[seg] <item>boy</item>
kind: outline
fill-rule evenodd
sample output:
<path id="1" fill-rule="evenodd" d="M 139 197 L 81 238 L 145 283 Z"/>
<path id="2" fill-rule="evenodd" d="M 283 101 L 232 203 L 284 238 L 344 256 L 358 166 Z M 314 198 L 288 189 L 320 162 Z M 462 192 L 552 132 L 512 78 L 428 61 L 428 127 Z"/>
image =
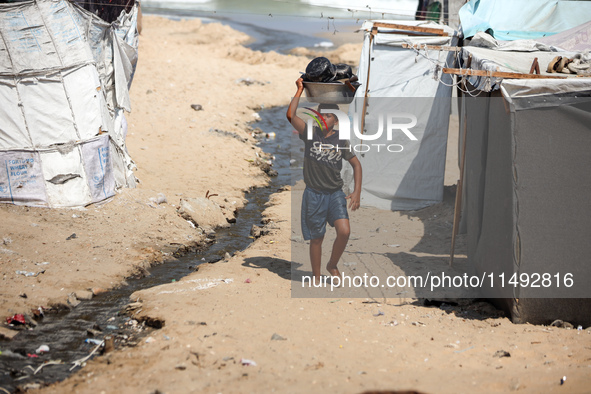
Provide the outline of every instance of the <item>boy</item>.
<path id="1" fill-rule="evenodd" d="M 308 140 L 306 122 L 296 115 L 296 112 L 303 89 L 303 81 L 300 77 L 296 82 L 297 90 L 287 110 L 287 118 L 305 144 L 304 171 L 304 181 L 306 185 L 302 201 L 301 223 L 304 240 L 310 240 L 310 259 L 315 283 L 321 284 L 321 262 L 322 244 L 326 230 L 326 223 L 334 227 L 336 231 L 336 238 L 333 245 L 331 256 L 326 266 L 327 271 L 333 276 L 340 276 L 337 265 L 349 239 L 350 227 L 346 200 L 350 199 L 349 208 L 354 211 L 360 207 L 360 200 L 362 173 L 361 164 L 350 147 L 349 141 L 339 139 L 338 132 L 333 129 L 338 122 L 336 115 L 329 113 L 322 113 L 322 109 L 338 109 L 338 105 L 320 104 L 317 109 L 322 118 L 320 123 L 322 127 L 314 127 L 312 140 Z M 340 175 L 343 158 L 349 161 L 354 171 L 354 191 L 347 197 L 342 190 L 343 182 Z"/>

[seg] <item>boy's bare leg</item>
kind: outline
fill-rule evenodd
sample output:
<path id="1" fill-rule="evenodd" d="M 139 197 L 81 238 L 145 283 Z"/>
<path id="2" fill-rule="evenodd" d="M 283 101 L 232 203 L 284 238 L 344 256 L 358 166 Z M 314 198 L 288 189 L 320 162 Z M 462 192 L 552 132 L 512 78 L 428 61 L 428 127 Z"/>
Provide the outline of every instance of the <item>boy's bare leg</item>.
<path id="1" fill-rule="evenodd" d="M 340 273 L 337 267 L 337 265 L 346 247 L 349 238 L 350 232 L 350 225 L 348 219 L 339 219 L 334 221 L 334 225 L 336 232 L 336 238 L 334 242 L 330 259 L 326 267 L 327 271 L 333 276 L 340 276 Z"/>
<path id="2" fill-rule="evenodd" d="M 310 240 L 310 259 L 314 278 L 320 283 L 321 275 L 321 264 L 322 248 L 322 244 L 324 237 L 314 239 Z"/>

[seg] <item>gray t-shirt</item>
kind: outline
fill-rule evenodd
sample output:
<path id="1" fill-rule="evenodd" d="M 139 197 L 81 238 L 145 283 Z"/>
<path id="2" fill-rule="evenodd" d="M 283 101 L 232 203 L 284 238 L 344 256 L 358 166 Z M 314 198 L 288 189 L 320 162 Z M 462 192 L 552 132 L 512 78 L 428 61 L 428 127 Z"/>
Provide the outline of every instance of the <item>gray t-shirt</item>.
<path id="1" fill-rule="evenodd" d="M 349 160 L 356 157 L 348 140 L 339 140 L 339 133 L 335 132 L 330 136 L 325 138 L 318 127 L 313 127 L 313 140 L 307 140 L 307 133 L 300 134 L 300 138 L 304 141 L 305 145 L 304 156 L 304 167 L 303 172 L 305 184 L 311 188 L 320 191 L 333 192 L 339 190 L 343 187 L 343 181 L 340 175 L 342 167 L 342 159 Z"/>

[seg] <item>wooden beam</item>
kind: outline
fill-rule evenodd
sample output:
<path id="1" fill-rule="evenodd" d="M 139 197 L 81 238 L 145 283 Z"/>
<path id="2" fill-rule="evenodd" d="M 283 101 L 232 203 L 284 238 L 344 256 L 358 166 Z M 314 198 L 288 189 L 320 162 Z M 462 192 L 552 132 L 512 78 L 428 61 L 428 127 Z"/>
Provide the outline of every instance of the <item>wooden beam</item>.
<path id="1" fill-rule="evenodd" d="M 430 45 L 421 44 L 417 44 L 411 45 L 412 44 L 403 43 L 402 46 L 403 48 L 416 49 L 440 50 L 445 51 L 453 51 L 457 52 L 461 50 L 462 49 L 461 47 L 453 46 Z"/>
<path id="2" fill-rule="evenodd" d="M 538 59 L 536 56 L 533 61 L 532 65 L 530 69 L 530 74 L 534 74 L 535 73 L 540 74 L 540 70 L 539 66 Z"/>
<path id="3" fill-rule="evenodd" d="M 387 23 L 383 22 L 374 22 L 373 25 L 374 27 L 383 28 L 388 28 L 405 31 L 420 33 L 424 33 L 436 35 L 441 36 L 450 36 L 442 29 L 431 28 L 416 26 L 412 26 L 400 24 Z"/>
<path id="4" fill-rule="evenodd" d="M 490 71 L 482 70 L 464 69 L 450 68 L 443 68 L 443 73 L 461 75 L 482 76 L 495 77 L 509 79 L 563 79 L 568 78 L 565 76 L 561 76 L 532 74 L 528 74 L 512 72 Z"/>

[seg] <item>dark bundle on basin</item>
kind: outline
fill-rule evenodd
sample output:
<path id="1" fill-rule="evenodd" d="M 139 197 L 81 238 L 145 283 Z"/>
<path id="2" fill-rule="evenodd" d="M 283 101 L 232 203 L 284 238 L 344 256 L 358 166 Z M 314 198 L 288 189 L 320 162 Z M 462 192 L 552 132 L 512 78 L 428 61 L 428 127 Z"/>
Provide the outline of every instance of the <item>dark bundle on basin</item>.
<path id="1" fill-rule="evenodd" d="M 352 79 L 357 77 L 353 73 L 351 66 L 343 63 L 332 64 L 329 59 L 322 57 L 317 57 L 308 64 L 306 68 L 306 72 L 302 77 L 305 82 L 319 82 L 326 83 L 344 79 Z"/>
<path id="2" fill-rule="evenodd" d="M 357 77 L 353 72 L 351 66 L 343 63 L 333 64 L 326 57 L 317 57 L 310 62 L 306 68 L 306 73 L 302 75 L 306 95 L 310 101 L 321 103 L 351 103 L 357 88 L 361 85 L 357 81 Z"/>

